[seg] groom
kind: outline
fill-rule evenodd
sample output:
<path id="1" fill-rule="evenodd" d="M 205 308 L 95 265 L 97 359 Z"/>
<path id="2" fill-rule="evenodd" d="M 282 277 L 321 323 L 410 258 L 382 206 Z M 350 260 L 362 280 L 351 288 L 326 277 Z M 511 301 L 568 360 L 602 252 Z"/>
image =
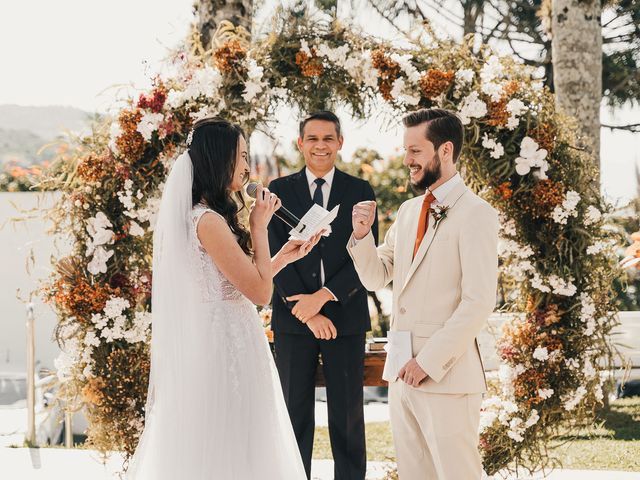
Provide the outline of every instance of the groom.
<path id="1" fill-rule="evenodd" d="M 476 338 L 494 307 L 496 301 L 498 216 L 492 207 L 466 187 L 455 167 L 463 145 L 463 127 L 454 112 L 437 109 L 422 109 L 409 114 L 403 119 L 404 127 L 405 164 L 409 169 L 412 186 L 427 192 L 402 204 L 382 246 L 377 249 L 370 228 L 376 216 L 376 202 L 363 202 L 355 206 L 353 212 L 354 233 L 347 247 L 362 282 L 370 290 L 378 290 L 393 280 L 393 312 L 391 324 L 389 360 L 399 353 L 400 347 L 392 340 L 405 333 L 411 337 L 407 363 L 395 370 L 385 369 L 385 377 L 390 381 L 389 394 L 391 424 L 397 456 L 399 478 L 403 480 L 479 480 L 483 474 L 478 449 L 478 429 L 482 395 L 486 390 L 484 372 Z"/>
<path id="2" fill-rule="evenodd" d="M 310 479 L 314 432 L 315 378 L 320 354 L 326 386 L 330 441 L 335 465 L 335 480 L 364 480 L 366 470 L 366 460 L 363 405 L 363 379 L 365 334 L 370 328 L 367 295 L 344 248 L 352 232 L 351 210 L 359 201 L 375 201 L 374 191 L 367 182 L 346 174 L 335 168 L 336 159 L 343 142 L 339 120 L 332 112 L 320 111 L 309 115 L 300 123 L 297 144 L 305 160 L 305 168 L 297 173 L 271 181 L 269 188 L 293 214 L 300 218 L 316 203 L 329 210 L 340 204 L 338 215 L 331 225 L 332 233 L 304 258 L 284 268 L 274 279 L 273 313 L 272 322 L 277 366 L 287 406 L 307 475 Z M 288 238 L 290 228 L 275 217 L 269 225 L 269 240 L 272 253 L 278 252 Z M 377 242 L 377 219 L 372 219 L 371 242 Z"/>

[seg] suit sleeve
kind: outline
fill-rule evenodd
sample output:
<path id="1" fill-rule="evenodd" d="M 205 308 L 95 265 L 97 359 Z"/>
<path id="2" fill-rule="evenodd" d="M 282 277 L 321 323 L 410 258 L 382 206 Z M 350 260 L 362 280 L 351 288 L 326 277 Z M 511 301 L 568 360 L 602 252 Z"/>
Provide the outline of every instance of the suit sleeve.
<path id="1" fill-rule="evenodd" d="M 289 264 L 280 271 L 274 278 L 274 283 L 276 291 L 286 305 L 291 308 L 290 302 L 285 299 L 289 296 L 302 293 L 313 293 L 304 291 L 304 284 L 302 279 L 293 264 Z M 285 224 L 273 217 L 268 227 L 268 236 L 271 256 L 273 257 L 283 246 L 288 240 L 288 235 Z M 269 190 L 279 196 L 277 184 L 272 182 L 269 186 Z"/>
<path id="2" fill-rule="evenodd" d="M 325 279 L 325 287 L 330 290 L 341 304 L 346 304 L 356 293 L 362 289 L 361 282 L 352 261 L 346 261 L 342 267 L 333 275 L 329 278 Z M 375 201 L 375 194 L 369 183 L 365 181 L 361 201 Z M 372 229 L 372 241 L 377 245 L 378 233 L 378 220 L 376 215 Z"/>
<path id="3" fill-rule="evenodd" d="M 367 290 L 374 291 L 381 289 L 387 285 L 392 281 L 394 272 L 394 258 L 396 243 L 398 218 L 400 218 L 403 206 L 401 205 L 397 215 L 396 219 L 387 232 L 383 244 L 376 248 L 373 236 L 370 233 L 362 239 L 357 241 L 351 236 L 347 246 L 347 250 L 353 261 L 354 266 L 362 283 Z"/>
<path id="4" fill-rule="evenodd" d="M 495 307 L 497 286 L 498 266 L 497 246 L 499 225 L 497 212 L 486 204 L 481 204 L 472 210 L 467 220 L 467 224 L 460 234 L 459 243 L 459 252 L 462 277 L 461 282 L 461 301 L 443 327 L 432 335 L 417 355 L 416 360 L 422 369 L 436 382 L 440 382 L 455 363 L 471 346 Z"/>

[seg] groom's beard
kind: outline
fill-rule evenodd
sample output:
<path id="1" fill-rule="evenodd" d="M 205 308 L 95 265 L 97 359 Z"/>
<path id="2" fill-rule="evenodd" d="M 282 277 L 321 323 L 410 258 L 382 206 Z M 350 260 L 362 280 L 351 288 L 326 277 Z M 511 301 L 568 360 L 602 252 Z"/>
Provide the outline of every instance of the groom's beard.
<path id="1" fill-rule="evenodd" d="M 414 182 L 412 180 L 411 184 L 414 189 L 422 192 L 426 191 L 429 187 L 435 183 L 440 179 L 442 175 L 441 166 L 441 162 L 438 154 L 436 152 L 434 158 L 429 168 L 423 167 L 422 171 L 422 175 L 420 179 Z"/>

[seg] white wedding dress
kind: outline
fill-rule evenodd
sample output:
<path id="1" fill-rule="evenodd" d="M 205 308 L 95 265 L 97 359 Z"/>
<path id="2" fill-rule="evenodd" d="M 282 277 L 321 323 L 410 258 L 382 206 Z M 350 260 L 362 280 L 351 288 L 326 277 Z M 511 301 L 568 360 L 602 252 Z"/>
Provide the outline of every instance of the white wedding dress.
<path id="1" fill-rule="evenodd" d="M 174 197 L 177 192 L 169 193 L 171 177 L 165 188 L 157 229 L 154 234 L 154 261 L 152 357 L 152 370 L 145 428 L 127 473 L 127 478 L 138 480 L 199 480 L 209 479 L 232 480 L 305 480 L 306 476 L 284 400 L 277 372 L 256 307 L 222 275 L 200 243 L 196 234 L 197 224 L 203 215 L 216 213 L 199 204 L 191 210 L 189 221 L 176 226 L 162 217 L 165 197 Z M 189 244 L 182 252 L 173 249 L 181 244 L 172 240 L 173 231 L 167 233 L 166 226 L 185 230 L 182 239 Z M 176 161 L 173 171 L 182 168 L 182 176 L 190 176 L 191 161 L 186 153 Z M 186 190 L 187 178 L 181 178 L 180 189 L 184 201 L 180 207 L 181 215 L 186 214 Z"/>

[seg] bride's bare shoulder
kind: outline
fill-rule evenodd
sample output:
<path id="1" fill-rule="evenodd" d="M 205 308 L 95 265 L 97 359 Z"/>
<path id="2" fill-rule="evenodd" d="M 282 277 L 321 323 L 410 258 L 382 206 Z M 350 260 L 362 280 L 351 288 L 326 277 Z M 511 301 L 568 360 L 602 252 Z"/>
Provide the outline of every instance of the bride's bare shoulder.
<path id="1" fill-rule="evenodd" d="M 196 231 L 200 241 L 204 244 L 204 239 L 208 237 L 213 237 L 219 239 L 229 236 L 235 243 L 235 239 L 227 222 L 222 215 L 212 210 L 206 210 L 198 217 L 196 225 Z"/>

